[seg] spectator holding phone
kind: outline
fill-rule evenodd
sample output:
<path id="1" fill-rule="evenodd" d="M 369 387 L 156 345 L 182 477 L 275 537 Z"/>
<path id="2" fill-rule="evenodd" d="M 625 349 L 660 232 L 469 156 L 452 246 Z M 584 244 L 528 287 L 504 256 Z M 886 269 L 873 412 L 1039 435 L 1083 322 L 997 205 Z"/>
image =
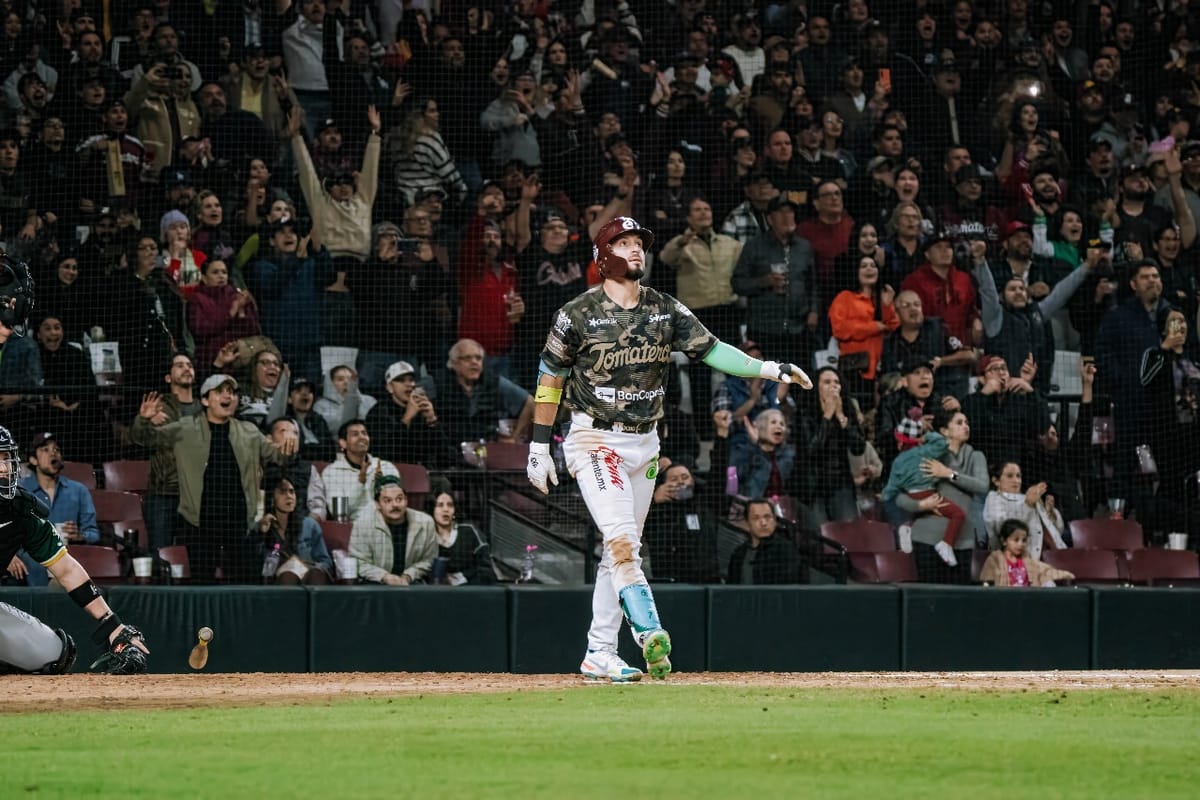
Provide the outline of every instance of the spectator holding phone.
<path id="1" fill-rule="evenodd" d="M 388 367 L 385 376 L 388 398 L 374 407 L 366 416 L 366 424 L 380 457 L 397 463 L 418 463 L 430 466 L 446 465 L 450 462 L 453 452 L 450 442 L 444 437 L 435 408 L 424 388 L 416 384 L 415 368 L 407 361 L 397 361 Z"/>
<path id="2" fill-rule="evenodd" d="M 152 155 L 149 171 L 154 178 L 165 168 L 175 163 L 177 152 L 186 138 L 198 136 L 201 124 L 200 112 L 191 96 L 193 77 L 198 81 L 200 73 L 185 62 L 176 63 L 169 57 L 159 55 L 141 78 L 135 78 L 132 89 L 125 95 L 124 102 L 134 122 L 137 137 Z"/>

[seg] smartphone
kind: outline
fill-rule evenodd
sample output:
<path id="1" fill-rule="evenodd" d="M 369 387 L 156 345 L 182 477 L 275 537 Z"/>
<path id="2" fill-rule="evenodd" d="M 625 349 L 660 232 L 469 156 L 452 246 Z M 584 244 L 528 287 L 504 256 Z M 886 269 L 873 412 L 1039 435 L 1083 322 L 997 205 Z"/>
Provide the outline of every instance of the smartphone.
<path id="1" fill-rule="evenodd" d="M 400 239 L 397 243 L 397 247 L 400 254 L 415 254 L 419 251 L 420 241 L 416 239 Z"/>
<path id="2" fill-rule="evenodd" d="M 878 74 L 878 82 L 885 92 L 890 92 L 892 88 L 892 78 L 890 68 L 880 68 Z"/>

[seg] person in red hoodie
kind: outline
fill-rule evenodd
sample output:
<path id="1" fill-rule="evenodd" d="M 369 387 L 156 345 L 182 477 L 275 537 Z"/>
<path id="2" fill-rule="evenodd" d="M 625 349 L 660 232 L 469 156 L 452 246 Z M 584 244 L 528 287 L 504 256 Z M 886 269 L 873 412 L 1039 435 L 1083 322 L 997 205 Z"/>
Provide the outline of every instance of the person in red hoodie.
<path id="1" fill-rule="evenodd" d="M 201 267 L 202 277 L 186 306 L 188 327 L 194 337 L 196 362 L 209 367 L 223 346 L 237 339 L 262 333 L 258 318 L 258 310 L 253 298 L 248 292 L 236 288 L 229 283 L 229 272 L 223 259 L 207 260 Z"/>
<path id="2" fill-rule="evenodd" d="M 502 257 L 503 239 L 498 217 L 503 210 L 503 194 L 495 192 L 496 184 L 485 185 L 479 204 L 478 212 L 468 225 L 459 259 L 458 278 L 462 312 L 458 325 L 458 339 L 472 339 L 482 346 L 487 354 L 489 368 L 506 377 L 510 374 L 508 358 L 515 343 L 515 328 L 524 314 L 524 303 L 518 291 L 518 270 L 512 261 Z"/>
<path id="3" fill-rule="evenodd" d="M 914 292 L 920 297 L 925 316 L 941 318 L 953 350 L 972 346 L 975 326 L 978 322 L 975 287 L 970 276 L 954 265 L 954 251 L 950 238 L 944 230 L 938 229 L 923 244 L 925 263 L 905 278 L 901 290 Z"/>

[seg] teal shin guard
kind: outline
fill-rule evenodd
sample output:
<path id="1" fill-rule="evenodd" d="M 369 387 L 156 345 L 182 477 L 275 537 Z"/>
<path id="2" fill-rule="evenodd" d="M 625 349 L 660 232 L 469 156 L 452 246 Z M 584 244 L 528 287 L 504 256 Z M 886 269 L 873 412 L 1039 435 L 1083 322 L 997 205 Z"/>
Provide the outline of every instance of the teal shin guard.
<path id="1" fill-rule="evenodd" d="M 632 584 L 621 590 L 619 594 L 622 608 L 627 619 L 637 634 L 642 634 L 661 629 L 662 626 L 650 588 L 647 584 Z"/>

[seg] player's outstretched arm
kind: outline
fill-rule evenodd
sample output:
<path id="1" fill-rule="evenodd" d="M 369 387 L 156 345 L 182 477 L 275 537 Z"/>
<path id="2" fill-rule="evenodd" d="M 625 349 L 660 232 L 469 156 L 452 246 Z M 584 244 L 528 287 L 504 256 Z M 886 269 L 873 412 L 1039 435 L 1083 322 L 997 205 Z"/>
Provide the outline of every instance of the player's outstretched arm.
<path id="1" fill-rule="evenodd" d="M 45 566 L 67 592 L 69 597 L 100 624 L 93 635 L 94 644 L 108 651 L 92 667 L 101 666 L 102 670 L 110 673 L 125 674 L 144 672 L 147 665 L 146 656 L 149 652 L 140 631 L 132 626 L 123 624 L 118 616 L 110 608 L 97 587 L 81 564 L 68 553 Z"/>
<path id="2" fill-rule="evenodd" d="M 778 382 L 790 384 L 794 383 L 807 390 L 812 389 L 812 382 L 808 375 L 797 365 L 772 361 L 762 361 L 749 356 L 741 350 L 723 342 L 718 342 L 703 358 L 704 363 L 710 367 L 730 375 L 746 378 L 755 378 L 759 377 Z"/>
<path id="3" fill-rule="evenodd" d="M 544 371 L 539 373 L 539 380 L 534 396 L 533 429 L 527 464 L 527 476 L 533 486 L 545 494 L 549 494 L 549 484 L 558 485 L 558 478 L 553 459 L 550 454 L 549 445 L 566 377 Z"/>

